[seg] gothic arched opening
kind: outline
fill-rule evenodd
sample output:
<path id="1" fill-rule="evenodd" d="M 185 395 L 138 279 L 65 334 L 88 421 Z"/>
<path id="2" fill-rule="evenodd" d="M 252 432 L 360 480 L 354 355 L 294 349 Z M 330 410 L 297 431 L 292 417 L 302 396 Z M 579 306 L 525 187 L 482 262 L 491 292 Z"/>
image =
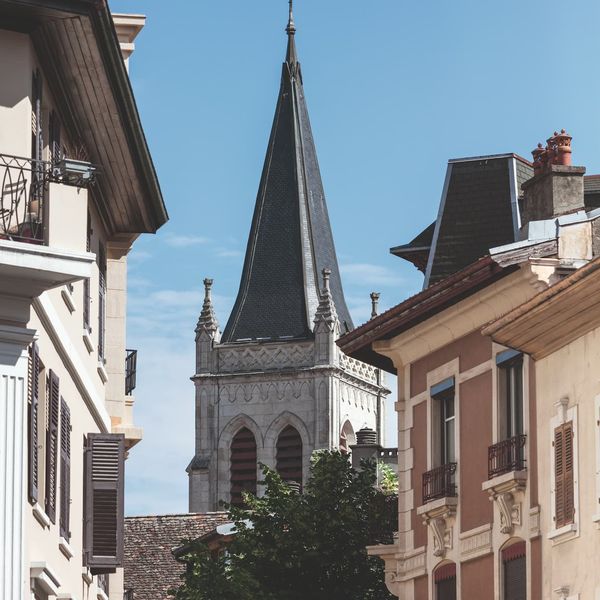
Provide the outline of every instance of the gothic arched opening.
<path id="1" fill-rule="evenodd" d="M 340 434 L 339 447 L 340 451 L 344 454 L 350 454 L 351 450 L 350 446 L 355 445 L 356 443 L 356 437 L 352 425 L 350 421 L 346 421 L 342 429 Z"/>
<path id="2" fill-rule="evenodd" d="M 256 495 L 257 489 L 257 447 L 255 438 L 253 434 L 248 428 L 244 427 L 238 431 L 231 442 L 230 453 L 231 457 L 230 464 L 231 504 L 237 506 L 243 505 L 242 491 L 246 491 Z"/>
<path id="3" fill-rule="evenodd" d="M 289 482 L 295 482 L 302 486 L 302 477 L 303 463 L 302 465 L 303 449 L 302 440 L 298 431 L 292 426 L 287 426 L 281 432 L 277 440 L 276 449 L 276 470 L 284 481 Z"/>

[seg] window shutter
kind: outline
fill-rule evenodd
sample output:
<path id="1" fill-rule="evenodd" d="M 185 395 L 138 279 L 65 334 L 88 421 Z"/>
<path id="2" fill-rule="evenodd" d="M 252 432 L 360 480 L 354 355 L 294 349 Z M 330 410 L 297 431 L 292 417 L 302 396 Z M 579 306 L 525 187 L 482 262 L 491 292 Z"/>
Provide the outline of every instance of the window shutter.
<path id="1" fill-rule="evenodd" d="M 45 511 L 52 523 L 56 523 L 56 498 L 57 476 L 58 452 L 58 435 L 60 402 L 59 389 L 59 379 L 53 371 L 50 371 L 48 378 L 48 414 L 46 434 L 46 480 Z"/>
<path id="2" fill-rule="evenodd" d="M 85 547 L 86 563 L 93 574 L 113 572 L 118 567 L 122 566 L 123 558 L 124 484 L 124 434 L 105 434 L 97 433 L 88 435 L 85 461 L 86 473 L 85 500 Z"/>
<path id="3" fill-rule="evenodd" d="M 70 476 L 71 472 L 70 459 L 70 438 L 71 432 L 70 411 L 65 401 L 61 397 L 61 419 L 60 434 L 61 438 L 60 443 L 60 534 L 65 540 L 70 540 Z"/>
<path id="4" fill-rule="evenodd" d="M 573 445 L 573 426 L 572 421 L 562 424 L 554 430 L 555 479 L 555 517 L 556 521 L 555 526 L 559 528 L 573 522 L 574 514 L 574 468 Z"/>
<path id="5" fill-rule="evenodd" d="M 38 502 L 39 484 L 38 424 L 39 406 L 39 380 L 40 364 L 38 347 L 34 342 L 29 349 L 28 404 L 28 494 L 30 503 L 34 503 Z"/>
<path id="6" fill-rule="evenodd" d="M 59 162 L 61 159 L 60 123 L 56 111 L 52 110 L 49 116 L 50 153 L 50 158 L 53 165 Z"/>

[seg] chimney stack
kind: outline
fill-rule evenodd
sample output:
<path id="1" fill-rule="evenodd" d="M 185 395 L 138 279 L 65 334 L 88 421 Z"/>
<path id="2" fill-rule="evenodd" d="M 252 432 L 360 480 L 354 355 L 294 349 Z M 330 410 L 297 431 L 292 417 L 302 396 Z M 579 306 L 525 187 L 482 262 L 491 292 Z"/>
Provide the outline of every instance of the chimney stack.
<path id="1" fill-rule="evenodd" d="M 584 198 L 583 177 L 586 171 L 585 167 L 572 166 L 571 151 L 571 142 L 572 138 L 563 128 L 560 133 L 556 132 L 548 139 L 545 148 L 541 143 L 532 151 L 534 172 L 534 177 L 525 182 L 522 186 L 524 196 L 522 222 L 524 228 L 531 221 L 545 220 L 584 209 Z"/>
<path id="2" fill-rule="evenodd" d="M 143 28 L 145 24 L 146 19 L 145 15 L 133 14 L 112 13 L 113 20 L 126 70 L 129 72 L 129 59 L 135 48 L 134 40 Z"/>

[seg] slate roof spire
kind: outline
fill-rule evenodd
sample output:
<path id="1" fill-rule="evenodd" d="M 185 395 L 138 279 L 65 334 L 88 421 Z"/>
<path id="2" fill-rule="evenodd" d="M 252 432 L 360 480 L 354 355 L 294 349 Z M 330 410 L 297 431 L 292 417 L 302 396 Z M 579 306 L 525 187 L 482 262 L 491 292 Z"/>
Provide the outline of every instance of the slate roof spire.
<path id="1" fill-rule="evenodd" d="M 300 64 L 298 60 L 295 42 L 296 29 L 290 0 L 288 24 L 286 28 L 288 42 L 275 115 L 258 192 L 238 296 L 222 337 L 222 343 L 260 339 L 297 339 L 313 337 L 313 320 L 320 300 L 319 275 L 323 268 L 331 269 L 330 283 L 331 295 L 338 313 L 342 333 L 354 327 L 345 301 L 318 162 L 304 94 Z"/>

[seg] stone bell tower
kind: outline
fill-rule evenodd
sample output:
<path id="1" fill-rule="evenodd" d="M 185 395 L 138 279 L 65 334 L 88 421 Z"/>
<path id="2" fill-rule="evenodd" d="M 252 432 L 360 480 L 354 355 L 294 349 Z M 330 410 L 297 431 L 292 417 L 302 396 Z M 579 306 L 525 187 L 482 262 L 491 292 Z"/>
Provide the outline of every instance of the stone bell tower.
<path id="1" fill-rule="evenodd" d="M 218 509 L 220 501 L 240 503 L 242 490 L 258 492 L 259 462 L 276 468 L 284 479 L 302 485 L 307 479 L 310 455 L 316 449 L 341 447 L 346 452 L 356 441 L 355 432 L 367 426 L 378 433 L 380 444 L 384 420 L 384 400 L 389 391 L 384 387 L 380 370 L 344 355 L 335 343 L 340 334 L 354 328 L 343 292 L 323 188 L 303 90 L 302 73 L 295 46 L 295 27 L 290 5 L 287 49 L 276 110 L 256 203 L 238 295 L 232 312 L 221 337 L 211 298 L 212 279 L 205 279 L 205 299 L 196 330 L 196 442 L 195 455 L 188 467 L 190 512 L 206 512 Z"/>

